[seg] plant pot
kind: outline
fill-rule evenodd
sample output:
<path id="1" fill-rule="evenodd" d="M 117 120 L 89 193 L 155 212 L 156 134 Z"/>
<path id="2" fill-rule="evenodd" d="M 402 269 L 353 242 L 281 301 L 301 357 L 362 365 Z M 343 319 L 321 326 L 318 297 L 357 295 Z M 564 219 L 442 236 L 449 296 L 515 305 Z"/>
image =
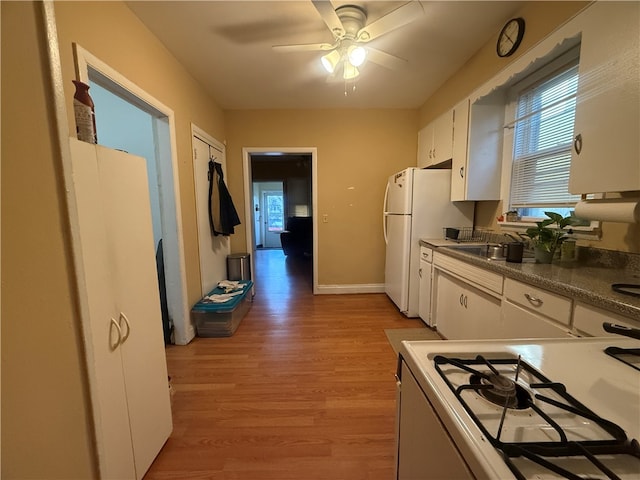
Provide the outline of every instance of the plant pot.
<path id="1" fill-rule="evenodd" d="M 552 263 L 554 252 L 552 251 L 550 252 L 544 249 L 539 247 L 534 247 L 534 254 L 536 263 L 547 264 Z"/>

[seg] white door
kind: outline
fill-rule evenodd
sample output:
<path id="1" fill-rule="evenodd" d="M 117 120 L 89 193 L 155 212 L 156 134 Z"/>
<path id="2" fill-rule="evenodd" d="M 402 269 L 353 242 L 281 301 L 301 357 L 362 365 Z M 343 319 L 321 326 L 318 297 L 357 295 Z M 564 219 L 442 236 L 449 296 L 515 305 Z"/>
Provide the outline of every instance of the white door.
<path id="1" fill-rule="evenodd" d="M 192 139 L 194 152 L 193 161 L 196 202 L 198 241 L 200 268 L 201 292 L 203 296 L 209 292 L 222 280 L 227 279 L 226 266 L 226 259 L 230 251 L 230 237 L 221 235 L 215 236 L 211 233 L 209 217 L 209 183 L 208 174 L 210 158 L 214 158 L 216 162 L 221 163 L 226 174 L 225 150 L 223 145 L 211 139 L 203 139 L 204 135 L 199 133 L 193 135 Z"/>
<path id="2" fill-rule="evenodd" d="M 129 433 L 129 420 L 125 385 L 120 351 L 117 347 L 118 337 L 117 325 L 118 315 L 113 283 L 108 273 L 111 267 L 110 249 L 107 240 L 106 219 L 98 169 L 96 149 L 94 145 L 71 138 L 70 143 L 74 186 L 77 203 L 79 237 L 82 245 L 82 261 L 84 280 L 78 287 L 84 288 L 88 311 L 88 321 L 83 326 L 87 356 L 91 358 L 88 367 L 92 395 L 91 399 L 96 431 L 96 442 L 99 453 L 99 467 L 103 478 L 133 478 L 135 474 L 133 447 Z"/>
<path id="3" fill-rule="evenodd" d="M 263 191 L 263 197 L 262 218 L 263 222 L 264 244 L 264 248 L 281 248 L 280 235 L 284 229 L 284 207 L 283 190 L 275 191 Z"/>
<path id="4" fill-rule="evenodd" d="M 440 334 L 449 340 L 469 340 L 502 338 L 500 321 L 501 301 L 448 274 L 437 269 L 435 284 L 437 298 L 435 303 L 436 327 Z"/>
<path id="5" fill-rule="evenodd" d="M 101 189 L 104 201 L 105 221 L 108 231 L 112 276 L 118 316 L 117 321 L 123 333 L 120 347 L 129 415 L 130 431 L 134 454 L 136 477 L 141 480 L 172 431 L 172 424 L 167 371 L 161 317 L 148 189 L 146 168 L 144 159 L 102 147 L 97 147 Z"/>
<path id="6" fill-rule="evenodd" d="M 83 281 L 79 286 L 87 304 L 88 314 L 83 325 L 87 355 L 87 369 L 91 384 L 92 406 L 96 428 L 96 442 L 99 454 L 100 471 L 103 478 L 141 478 L 170 434 L 172 427 L 168 381 L 162 328 L 146 168 L 143 158 L 72 139 L 70 141 L 81 247 Z"/>
<path id="7" fill-rule="evenodd" d="M 385 215 L 386 249 L 385 274 L 385 291 L 402 312 L 408 311 L 409 291 L 409 267 L 410 245 L 411 215 Z"/>

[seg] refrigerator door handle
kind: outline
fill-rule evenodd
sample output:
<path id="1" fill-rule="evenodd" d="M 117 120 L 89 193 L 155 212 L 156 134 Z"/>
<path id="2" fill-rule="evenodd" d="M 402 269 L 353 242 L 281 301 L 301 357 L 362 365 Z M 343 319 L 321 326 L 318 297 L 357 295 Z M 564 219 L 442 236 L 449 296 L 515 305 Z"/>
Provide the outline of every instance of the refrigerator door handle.
<path id="1" fill-rule="evenodd" d="M 388 245 L 387 229 L 387 225 L 386 212 L 388 196 L 389 188 L 389 183 L 387 183 L 385 191 L 384 199 L 383 204 L 383 231 L 385 243 L 385 245 Z"/>

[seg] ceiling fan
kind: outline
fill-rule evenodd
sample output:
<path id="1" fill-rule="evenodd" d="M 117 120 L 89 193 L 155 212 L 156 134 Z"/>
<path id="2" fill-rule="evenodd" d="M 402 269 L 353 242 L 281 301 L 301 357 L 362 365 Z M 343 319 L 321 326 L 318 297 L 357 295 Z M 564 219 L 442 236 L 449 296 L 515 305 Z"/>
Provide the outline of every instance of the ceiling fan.
<path id="1" fill-rule="evenodd" d="M 422 5 L 419 1 L 411 1 L 392 11 L 372 22 L 367 25 L 367 12 L 364 7 L 356 5 L 345 5 L 334 8 L 329 0 L 311 0 L 314 6 L 335 38 L 333 43 L 296 44 L 288 45 L 275 45 L 272 49 L 280 51 L 328 51 L 321 58 L 322 64 L 329 74 L 336 75 L 341 72 L 343 80 L 352 80 L 359 76 L 359 68 L 367 59 L 382 66 L 392 69 L 407 63 L 404 59 L 369 46 L 365 44 L 389 32 L 405 25 L 419 18 L 424 12 Z"/>

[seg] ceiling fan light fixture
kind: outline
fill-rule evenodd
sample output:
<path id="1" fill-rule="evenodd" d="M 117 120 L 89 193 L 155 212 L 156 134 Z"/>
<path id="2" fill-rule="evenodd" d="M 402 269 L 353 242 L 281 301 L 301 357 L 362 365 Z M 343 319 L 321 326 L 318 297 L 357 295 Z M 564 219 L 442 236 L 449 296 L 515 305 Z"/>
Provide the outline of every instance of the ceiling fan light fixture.
<path id="1" fill-rule="evenodd" d="M 349 47 L 348 52 L 349 63 L 354 67 L 358 67 L 362 65 L 366 59 L 367 53 L 366 49 L 360 46 L 352 45 L 354 46 Z"/>
<path id="2" fill-rule="evenodd" d="M 332 50 L 332 51 L 325 55 L 321 56 L 321 62 L 323 66 L 328 73 L 333 73 L 335 70 L 341 58 L 340 54 L 336 50 Z"/>
<path id="3" fill-rule="evenodd" d="M 359 76 L 359 70 L 354 66 L 347 61 L 345 61 L 344 64 L 343 76 L 344 80 L 351 80 Z"/>

